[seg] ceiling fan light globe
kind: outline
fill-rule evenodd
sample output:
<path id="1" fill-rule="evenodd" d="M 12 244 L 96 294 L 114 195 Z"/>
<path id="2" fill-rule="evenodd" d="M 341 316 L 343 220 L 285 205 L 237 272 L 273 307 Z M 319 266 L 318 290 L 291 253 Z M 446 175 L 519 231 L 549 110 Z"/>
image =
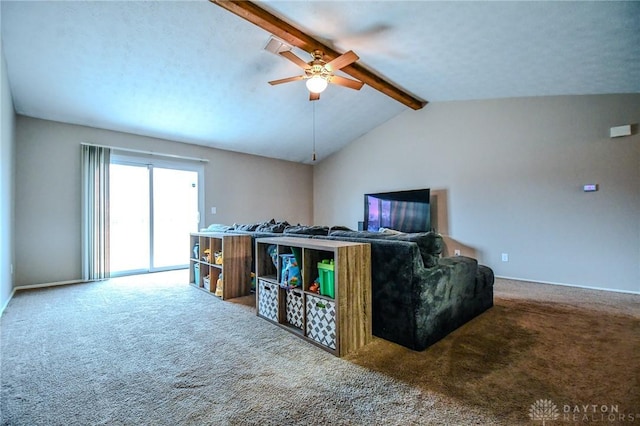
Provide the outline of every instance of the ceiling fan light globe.
<path id="1" fill-rule="evenodd" d="M 323 92 L 326 88 L 328 84 L 327 80 L 320 76 L 313 76 L 306 81 L 306 86 L 309 91 L 313 93 L 319 93 Z"/>

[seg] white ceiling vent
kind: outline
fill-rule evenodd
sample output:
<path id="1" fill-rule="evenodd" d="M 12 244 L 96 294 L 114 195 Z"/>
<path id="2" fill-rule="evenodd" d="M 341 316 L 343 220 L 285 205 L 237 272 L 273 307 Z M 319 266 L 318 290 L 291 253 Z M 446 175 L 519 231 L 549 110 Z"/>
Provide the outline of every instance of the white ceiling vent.
<path id="1" fill-rule="evenodd" d="M 272 35 L 263 49 L 274 54 L 279 54 L 280 52 L 292 50 L 292 46 L 287 44 L 281 40 L 273 36 Z"/>

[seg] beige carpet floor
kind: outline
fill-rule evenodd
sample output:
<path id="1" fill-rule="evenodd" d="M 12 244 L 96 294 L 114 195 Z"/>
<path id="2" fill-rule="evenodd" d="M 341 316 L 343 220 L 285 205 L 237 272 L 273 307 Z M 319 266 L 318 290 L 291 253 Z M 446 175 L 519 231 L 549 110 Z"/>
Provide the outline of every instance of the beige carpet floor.
<path id="1" fill-rule="evenodd" d="M 255 316 L 252 296 L 225 303 L 188 285 L 186 271 L 114 279 L 105 282 L 17 292 L 0 320 L 1 425 L 263 425 L 313 424 L 390 425 L 542 424 L 541 417 L 532 420 L 529 415 L 535 401 L 547 400 L 558 409 L 554 421 L 547 417 L 546 424 L 640 424 L 640 296 L 512 281 L 496 280 L 495 307 L 422 352 L 415 352 L 380 339 L 345 358 L 338 359 Z"/>

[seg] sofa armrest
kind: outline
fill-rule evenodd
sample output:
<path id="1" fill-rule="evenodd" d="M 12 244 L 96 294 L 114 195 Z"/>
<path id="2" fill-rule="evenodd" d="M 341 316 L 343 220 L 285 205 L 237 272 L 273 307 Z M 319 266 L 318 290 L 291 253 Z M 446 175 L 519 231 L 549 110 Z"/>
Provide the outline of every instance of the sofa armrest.
<path id="1" fill-rule="evenodd" d="M 414 344 L 414 349 L 421 350 L 436 342 L 457 328 L 488 308 L 486 288 L 482 293 L 484 297 L 478 297 L 479 268 L 476 259 L 462 256 L 440 258 L 438 266 L 417 271 L 413 294 L 416 322 Z M 481 276 L 480 282 L 484 282 L 484 275 Z M 483 268 L 483 275 L 488 272 Z M 492 284 L 491 287 L 491 304 L 492 302 Z"/>

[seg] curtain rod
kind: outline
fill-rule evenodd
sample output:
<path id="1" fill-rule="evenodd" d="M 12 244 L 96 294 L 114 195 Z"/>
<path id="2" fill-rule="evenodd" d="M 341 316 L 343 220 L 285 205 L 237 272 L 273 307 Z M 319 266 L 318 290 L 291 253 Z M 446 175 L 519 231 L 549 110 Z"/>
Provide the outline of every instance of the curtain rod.
<path id="1" fill-rule="evenodd" d="M 81 145 L 98 147 L 127 152 L 142 154 L 159 156 L 172 158 L 186 160 L 202 162 L 208 163 L 210 161 L 207 159 L 184 156 L 172 154 L 168 154 L 150 151 L 141 150 L 126 148 L 104 145 L 95 144 L 87 143 L 81 143 Z"/>

